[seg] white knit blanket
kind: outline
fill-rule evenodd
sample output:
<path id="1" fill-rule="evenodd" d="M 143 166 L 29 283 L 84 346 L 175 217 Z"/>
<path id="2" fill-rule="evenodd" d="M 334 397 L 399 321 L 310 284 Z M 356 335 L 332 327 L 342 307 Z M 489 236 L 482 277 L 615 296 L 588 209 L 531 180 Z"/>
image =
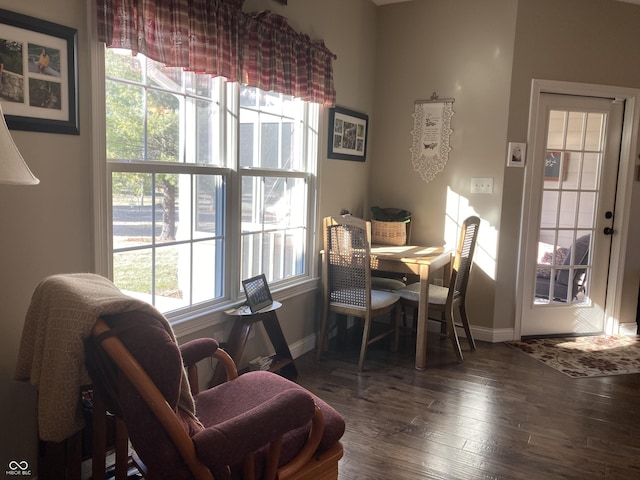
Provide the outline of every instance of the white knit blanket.
<path id="1" fill-rule="evenodd" d="M 170 326 L 165 317 L 152 306 L 145 302 L 123 294 L 112 282 L 101 276 L 93 274 L 63 274 L 47 277 L 36 287 L 25 320 L 14 379 L 28 381 L 38 387 L 38 425 L 40 438 L 46 441 L 61 442 L 85 426 L 80 403 L 80 386 L 92 383 L 85 366 L 83 339 L 90 335 L 93 325 L 100 316 L 135 311 L 143 311 L 151 314 L 159 320 L 175 339 Z M 183 376 L 181 404 L 187 412 L 193 415 L 193 402 L 185 375 Z"/>

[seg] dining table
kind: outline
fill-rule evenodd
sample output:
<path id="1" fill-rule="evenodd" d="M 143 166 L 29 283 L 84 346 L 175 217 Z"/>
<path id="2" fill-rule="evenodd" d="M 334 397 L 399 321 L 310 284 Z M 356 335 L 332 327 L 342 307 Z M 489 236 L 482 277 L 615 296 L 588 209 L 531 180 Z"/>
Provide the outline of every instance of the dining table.
<path id="1" fill-rule="evenodd" d="M 407 274 L 419 276 L 420 286 L 418 317 L 416 323 L 416 351 L 415 368 L 423 371 L 426 367 L 429 284 L 435 279 L 433 273 L 443 268 L 443 277 L 445 286 L 450 274 L 452 251 L 441 246 L 393 245 L 379 245 L 373 244 L 370 251 L 371 257 L 371 269 L 381 271 Z"/>

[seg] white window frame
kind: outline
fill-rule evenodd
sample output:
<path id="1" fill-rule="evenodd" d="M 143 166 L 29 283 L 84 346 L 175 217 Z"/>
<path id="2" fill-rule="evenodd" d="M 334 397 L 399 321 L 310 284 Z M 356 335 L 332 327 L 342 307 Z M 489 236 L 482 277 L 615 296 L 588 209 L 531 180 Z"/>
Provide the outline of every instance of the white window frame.
<path id="1" fill-rule="evenodd" d="M 91 58 L 93 115 L 92 120 L 93 192 L 94 216 L 94 260 L 96 273 L 112 278 L 112 234 L 110 169 L 106 160 L 105 85 L 104 45 L 93 40 Z M 242 175 L 235 168 L 219 168 L 226 173 L 228 181 L 227 188 L 228 206 L 226 210 L 225 287 L 226 294 L 221 301 L 203 306 L 197 305 L 172 312 L 166 315 L 178 335 L 186 335 L 219 324 L 227 319 L 223 311 L 244 301 L 243 295 L 239 288 L 240 282 L 240 269 L 234 267 L 234 259 L 239 259 L 240 222 L 231 220 L 240 216 L 240 183 Z M 316 246 L 315 224 L 317 219 L 318 197 L 317 184 L 318 126 L 322 107 L 318 107 L 311 126 L 311 133 L 304 147 L 311 163 L 306 174 L 309 192 L 307 210 L 307 220 L 305 275 L 280 282 L 273 288 L 274 298 L 280 301 L 316 290 L 319 283 L 315 258 Z M 222 122 L 236 128 L 228 128 L 223 133 L 226 143 L 225 158 L 237 158 L 238 144 L 237 123 Z M 227 95 L 222 110 L 229 112 L 229 107 L 237 109 L 238 95 Z M 266 170 L 265 175 L 274 173 Z M 252 170 L 253 175 L 259 171 Z"/>

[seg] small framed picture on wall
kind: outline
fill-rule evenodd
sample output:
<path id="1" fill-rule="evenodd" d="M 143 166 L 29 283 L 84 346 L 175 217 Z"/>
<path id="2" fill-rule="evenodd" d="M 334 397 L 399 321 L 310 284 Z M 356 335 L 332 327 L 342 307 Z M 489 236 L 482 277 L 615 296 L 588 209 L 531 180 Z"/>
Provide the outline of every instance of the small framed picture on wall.
<path id="1" fill-rule="evenodd" d="M 524 167 L 526 152 L 526 143 L 514 142 L 509 142 L 508 146 L 507 163 L 507 167 Z"/>

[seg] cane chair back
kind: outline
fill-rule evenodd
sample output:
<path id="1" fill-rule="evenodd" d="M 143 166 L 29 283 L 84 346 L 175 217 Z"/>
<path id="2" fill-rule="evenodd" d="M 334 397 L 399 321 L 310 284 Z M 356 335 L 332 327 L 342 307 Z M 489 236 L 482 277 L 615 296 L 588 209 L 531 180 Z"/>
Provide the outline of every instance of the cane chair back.
<path id="1" fill-rule="evenodd" d="M 466 308 L 466 298 L 471 268 L 473 263 L 473 258 L 476 246 L 480 220 L 477 216 L 471 216 L 464 220 L 461 230 L 448 284 L 450 286 L 429 285 L 429 307 L 430 319 L 439 321 L 443 324 L 442 333 L 448 335 L 450 339 L 459 362 L 463 362 L 463 356 L 457 332 L 458 327 L 463 328 L 471 350 L 475 351 L 476 347 L 469 324 Z M 415 315 L 419 303 L 419 283 L 415 283 L 395 291 L 401 298 L 401 303 L 404 309 L 411 308 Z M 431 316 L 431 312 L 436 312 L 440 315 L 436 317 Z"/>
<path id="2" fill-rule="evenodd" d="M 323 222 L 324 241 L 323 264 L 323 312 L 319 344 L 317 354 L 319 359 L 325 347 L 329 312 L 344 316 L 363 318 L 364 324 L 358 368 L 362 372 L 368 346 L 390 335 L 396 335 L 396 323 L 398 319 L 399 309 L 396 316 L 392 316 L 390 327 L 371 339 L 372 319 L 391 313 L 397 305 L 399 296 L 390 292 L 371 289 L 370 247 L 371 243 L 371 223 L 364 220 L 347 215 L 326 217 Z M 392 342 L 392 349 L 397 349 L 397 336 Z"/>

